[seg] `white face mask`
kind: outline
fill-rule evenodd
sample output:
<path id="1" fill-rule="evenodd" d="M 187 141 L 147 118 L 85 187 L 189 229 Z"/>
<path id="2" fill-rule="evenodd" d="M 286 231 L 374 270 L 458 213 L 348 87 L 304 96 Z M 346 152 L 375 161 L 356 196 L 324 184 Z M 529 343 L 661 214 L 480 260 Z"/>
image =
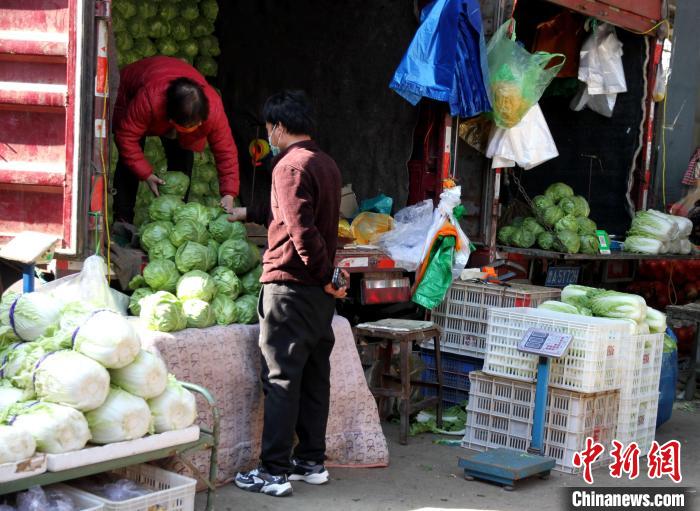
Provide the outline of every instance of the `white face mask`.
<path id="1" fill-rule="evenodd" d="M 275 131 L 278 127 L 280 125 L 275 125 L 272 129 L 268 138 L 269 143 L 271 152 L 273 156 L 274 157 L 278 155 L 281 151 L 280 147 L 272 142 L 272 137 Z M 278 137 L 278 144 L 279 142 L 279 135 Z"/>

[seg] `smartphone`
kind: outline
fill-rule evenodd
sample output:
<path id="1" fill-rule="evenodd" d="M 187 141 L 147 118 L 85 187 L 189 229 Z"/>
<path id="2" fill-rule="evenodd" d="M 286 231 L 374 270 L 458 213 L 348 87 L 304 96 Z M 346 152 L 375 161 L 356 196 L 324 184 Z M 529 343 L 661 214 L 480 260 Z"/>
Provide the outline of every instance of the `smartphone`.
<path id="1" fill-rule="evenodd" d="M 337 290 L 342 288 L 347 287 L 347 281 L 341 269 L 339 268 L 335 268 L 332 279 L 332 286 Z"/>

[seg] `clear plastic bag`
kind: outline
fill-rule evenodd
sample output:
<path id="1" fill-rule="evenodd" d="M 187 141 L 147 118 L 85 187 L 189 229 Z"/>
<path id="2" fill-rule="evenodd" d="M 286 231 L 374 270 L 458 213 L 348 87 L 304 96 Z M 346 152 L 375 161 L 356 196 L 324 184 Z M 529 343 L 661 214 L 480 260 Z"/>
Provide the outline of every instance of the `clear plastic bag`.
<path id="1" fill-rule="evenodd" d="M 352 234 L 357 243 L 363 245 L 375 243 L 382 234 L 389 231 L 393 228 L 393 220 L 391 216 L 384 214 L 364 212 L 358 215 L 353 221 L 351 225 Z"/>
<path id="2" fill-rule="evenodd" d="M 62 303 L 81 301 L 88 303 L 98 308 L 107 308 L 125 315 L 129 301 L 129 297 L 110 288 L 107 276 L 107 269 L 104 259 L 96 254 L 85 259 L 81 272 L 47 283 L 38 290 L 42 292 L 47 292 Z"/>
<path id="3" fill-rule="evenodd" d="M 521 121 L 514 128 L 506 129 L 494 125 L 492 130 L 486 155 L 492 159 L 492 168 L 512 167 L 517 165 L 526 170 L 532 168 L 558 156 L 558 151 L 540 107 L 538 103 L 532 107 Z"/>
<path id="4" fill-rule="evenodd" d="M 70 496 L 59 489 L 53 488 L 45 490 L 37 485 L 24 492 L 18 493 L 16 499 L 17 511 L 78 511 L 77 507 Z M 7 506 L 6 510 L 15 510 L 11 506 Z M 5 506 L 0 506 L 0 511 L 4 511 Z"/>
<path id="5" fill-rule="evenodd" d="M 119 479 L 113 475 L 107 474 L 100 475 L 80 480 L 75 484 L 81 489 L 99 496 L 105 499 L 117 502 L 122 502 L 134 498 L 140 497 L 152 493 L 150 489 L 144 487 L 129 479 Z"/>
<path id="6" fill-rule="evenodd" d="M 538 102 L 547 87 L 559 72 L 566 60 L 565 55 L 542 52 L 530 53 L 515 41 L 515 20 L 510 19 L 501 26 L 490 40 L 487 49 L 494 120 L 501 128 L 511 128 L 518 124 L 532 106 Z M 559 63 L 550 66 L 553 59 L 561 59 Z"/>
<path id="7" fill-rule="evenodd" d="M 388 253 L 395 262 L 397 266 L 408 271 L 415 271 L 420 263 L 422 252 L 433 218 L 433 200 L 426 200 L 420 203 L 400 210 L 394 217 L 394 229 L 382 235 L 378 241 L 379 247 Z"/>

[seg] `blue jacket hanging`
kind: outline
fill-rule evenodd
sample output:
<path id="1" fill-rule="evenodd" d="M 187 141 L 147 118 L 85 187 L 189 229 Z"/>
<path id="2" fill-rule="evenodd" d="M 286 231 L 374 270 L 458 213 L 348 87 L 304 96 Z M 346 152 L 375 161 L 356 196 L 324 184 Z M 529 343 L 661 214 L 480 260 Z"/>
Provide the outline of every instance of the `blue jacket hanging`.
<path id="1" fill-rule="evenodd" d="M 470 117 L 492 110 L 488 94 L 488 69 L 480 9 L 478 0 L 436 0 L 422 10 L 421 23 L 389 86 L 414 106 L 424 97 L 449 103 L 452 116 Z"/>

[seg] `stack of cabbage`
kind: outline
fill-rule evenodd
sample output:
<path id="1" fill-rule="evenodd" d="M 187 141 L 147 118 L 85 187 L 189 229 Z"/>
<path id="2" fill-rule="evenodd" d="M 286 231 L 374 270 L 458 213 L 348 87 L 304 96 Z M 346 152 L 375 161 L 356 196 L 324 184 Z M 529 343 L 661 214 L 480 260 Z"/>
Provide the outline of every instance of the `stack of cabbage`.
<path id="1" fill-rule="evenodd" d="M 624 246 L 625 251 L 652 255 L 661 254 L 682 254 L 686 255 L 692 253 L 692 246 L 689 237 L 693 229 L 693 223 L 688 218 L 665 214 L 654 210 L 638 212 L 632 222 L 630 231 L 628 231 Z"/>
<path id="2" fill-rule="evenodd" d="M 6 293 L 0 305 L 0 358 L 2 365 L 0 384 L 0 464 L 18 461 L 31 457 L 35 451 L 56 454 L 82 449 L 87 443 L 104 444 L 135 439 L 154 432 L 158 433 L 189 427 L 196 418 L 195 397 L 170 375 L 163 361 L 155 355 L 142 349 L 138 334 L 125 316 L 107 309 L 97 309 L 80 301 L 62 305 L 48 293 L 36 292 L 22 295 Z"/>
<path id="3" fill-rule="evenodd" d="M 187 193 L 187 202 L 195 202 L 210 207 L 218 207 L 221 201 L 218 176 L 213 155 L 208 147 L 203 153 L 195 153 L 195 157 L 191 180 L 181 172 L 168 172 L 167 163 L 162 145 L 158 137 L 147 137 L 144 151 L 148 161 L 152 164 L 155 174 L 167 182 L 159 187 L 161 194 L 177 195 L 180 199 L 184 199 Z M 141 182 L 138 189 L 134 213 L 134 223 L 137 227 L 149 221 L 149 208 L 155 197 L 146 184 Z M 113 144 L 112 151 L 112 173 L 116 165 L 116 160 L 119 152 Z"/>
<path id="4" fill-rule="evenodd" d="M 537 244 L 541 249 L 572 253 L 582 253 L 592 255 L 599 253 L 599 244 L 596 235 L 597 224 L 589 218 L 590 210 L 588 203 L 583 197 L 574 195 L 573 189 L 564 183 L 555 183 L 548 187 L 544 194 L 534 197 L 534 217 L 516 218 L 511 225 L 501 228 L 498 233 L 498 241 L 502 244 L 525 248 L 529 248 Z"/>
<path id="5" fill-rule="evenodd" d="M 644 298 L 638 295 L 618 292 L 578 285 L 568 285 L 561 292 L 561 301 L 547 301 L 541 304 L 538 308 L 559 312 L 616 319 L 627 321 L 630 325 L 630 334 L 634 335 L 654 333 L 662 333 L 666 331 L 666 315 L 646 305 Z"/>
<path id="6" fill-rule="evenodd" d="M 186 327 L 205 328 L 215 324 L 224 325 L 235 323 L 247 324 L 257 322 L 257 296 L 260 290 L 260 279 L 262 272 L 260 250 L 248 241 L 245 226 L 239 222 L 231 223 L 220 207 L 206 207 L 198 203 L 183 203 L 179 193 L 186 184 L 186 177 L 180 173 L 170 171 L 166 176 L 166 194 L 154 199 L 149 207 L 150 222 L 143 225 L 140 230 L 141 247 L 148 253 L 149 261 L 142 274 L 135 277 L 128 286 L 134 291 L 130 304 L 132 314 L 139 315 L 149 329 L 167 332 L 177 331 Z"/>
<path id="7" fill-rule="evenodd" d="M 217 76 L 217 64 L 213 57 L 220 55 L 219 41 L 213 34 L 215 30 L 214 23 L 218 15 L 218 5 L 216 0 L 187 1 L 180 3 L 171 1 L 139 0 L 114 0 L 112 22 L 118 54 L 119 67 L 127 65 L 143 58 L 159 55 L 178 57 L 195 66 L 205 76 Z"/>

